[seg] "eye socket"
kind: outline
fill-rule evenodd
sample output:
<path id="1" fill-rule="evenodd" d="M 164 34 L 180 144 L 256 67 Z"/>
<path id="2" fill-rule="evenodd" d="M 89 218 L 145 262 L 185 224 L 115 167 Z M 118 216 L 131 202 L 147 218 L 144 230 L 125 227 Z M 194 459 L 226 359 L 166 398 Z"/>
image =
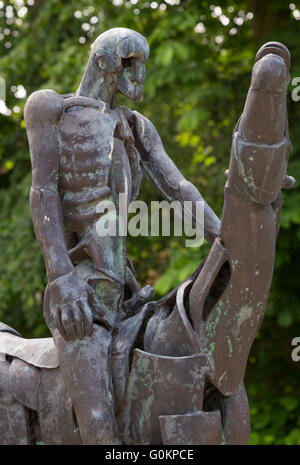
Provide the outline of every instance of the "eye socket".
<path id="1" fill-rule="evenodd" d="M 134 59 L 133 57 L 129 57 L 127 58 L 122 58 L 121 60 L 123 68 L 129 68 L 133 67 L 134 63 Z"/>

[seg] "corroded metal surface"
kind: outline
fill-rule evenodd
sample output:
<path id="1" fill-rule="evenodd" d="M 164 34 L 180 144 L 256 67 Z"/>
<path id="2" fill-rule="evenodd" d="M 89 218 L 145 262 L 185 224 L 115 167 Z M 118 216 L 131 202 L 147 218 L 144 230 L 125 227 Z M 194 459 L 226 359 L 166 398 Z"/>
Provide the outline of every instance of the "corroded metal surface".
<path id="1" fill-rule="evenodd" d="M 193 328 L 188 318 L 184 304 L 184 300 L 193 281 L 189 279 L 178 288 L 176 296 L 176 303 L 172 312 L 168 316 L 168 308 L 161 307 L 149 322 L 147 326 L 144 338 L 144 349 L 149 352 L 160 355 L 175 356 L 179 357 L 191 355 L 198 352 L 197 342 Z M 167 316 L 164 317 L 165 312 Z"/>
<path id="2" fill-rule="evenodd" d="M 117 413 L 121 410 L 124 399 L 130 371 L 130 361 L 132 354 L 133 348 L 137 342 L 137 339 L 140 333 L 141 328 L 145 321 L 153 311 L 154 303 L 147 303 L 142 310 L 135 316 L 128 318 L 122 322 L 118 331 L 113 340 L 112 351 L 112 377 L 114 390 L 115 408 L 115 412 Z"/>
<path id="3" fill-rule="evenodd" d="M 208 412 L 198 411 L 200 412 L 191 413 L 183 415 L 167 415 L 159 417 L 162 434 L 163 444 L 166 445 L 220 445 L 222 442 L 222 434 L 221 415 L 220 411 Z"/>
<path id="4" fill-rule="evenodd" d="M 290 147 L 285 96 L 289 79 L 290 55 L 285 45 L 275 42 L 266 43 L 256 55 L 251 84 L 242 115 L 234 129 L 231 157 L 224 194 L 224 204 L 221 222 L 204 200 L 204 235 L 212 246 L 206 258 L 186 281 L 157 302 L 150 302 L 153 291 L 150 285 L 140 289 L 133 267 L 126 254 L 126 237 L 120 233 L 102 237 L 97 231 L 97 221 L 109 220 L 110 210 L 98 212 L 99 201 L 111 201 L 116 208 L 117 225 L 127 225 L 129 202 L 137 197 L 144 172 L 167 201 L 189 202 L 192 219 L 198 228 L 195 212 L 196 202 L 204 199 L 197 189 L 185 179 L 166 152 L 154 125 L 142 115 L 125 107 L 116 107 L 115 100 L 117 91 L 133 100 L 141 99 L 149 50 L 147 40 L 136 32 L 118 27 L 100 35 L 93 44 L 89 61 L 76 94 L 61 95 L 51 90 L 36 91 L 27 101 L 24 114 L 29 142 L 32 165 L 31 211 L 36 235 L 44 257 L 48 279 L 44 300 L 44 317 L 54 339 L 26 340 L 5 324 L 0 323 L 0 444 L 30 444 L 41 440 L 47 444 L 247 444 L 250 430 L 249 408 L 243 381 L 249 351 L 264 316 L 272 277 L 281 209 L 281 188 L 290 189 L 296 181 L 286 174 Z M 125 210 L 121 208 L 119 193 L 126 194 Z"/>
<path id="5" fill-rule="evenodd" d="M 42 370 L 41 375 L 37 399 L 38 405 L 38 410 L 41 433 L 41 439 L 45 444 L 56 445 L 66 444 L 71 445 L 80 445 L 82 443 L 71 400 L 64 383 L 60 369 L 53 369 L 51 370 Z"/>
<path id="6" fill-rule="evenodd" d="M 237 393 L 224 400 L 222 408 L 225 410 L 225 421 L 223 429 L 224 431 L 224 440 L 227 445 L 240 445 L 247 444 L 250 436 L 250 420 L 248 400 L 244 384 L 238 389 Z"/>
<path id="7" fill-rule="evenodd" d="M 274 265 L 276 233 L 276 220 L 272 204 L 279 195 L 286 173 L 289 142 L 286 136 L 287 121 L 286 104 L 286 95 L 289 75 L 284 61 L 277 55 L 272 54 L 265 56 L 254 65 L 251 86 L 247 97 L 243 114 L 234 133 L 229 173 L 224 193 L 224 205 L 220 237 L 227 250 L 230 275 L 226 288 L 200 328 L 202 319 L 195 306 L 191 316 L 199 330 L 200 348 L 207 353 L 211 368 L 210 381 L 225 395 L 233 395 L 242 381 L 250 348 L 261 323 L 267 303 Z"/>
<path id="8" fill-rule="evenodd" d="M 118 423 L 123 442 L 127 444 L 161 444 L 162 440 L 160 431 L 159 418 L 162 415 L 182 414 L 202 410 L 205 378 L 207 370 L 204 357 L 200 354 L 187 357 L 169 357 L 155 355 L 136 349 L 134 355 L 123 409 L 118 418 Z"/>

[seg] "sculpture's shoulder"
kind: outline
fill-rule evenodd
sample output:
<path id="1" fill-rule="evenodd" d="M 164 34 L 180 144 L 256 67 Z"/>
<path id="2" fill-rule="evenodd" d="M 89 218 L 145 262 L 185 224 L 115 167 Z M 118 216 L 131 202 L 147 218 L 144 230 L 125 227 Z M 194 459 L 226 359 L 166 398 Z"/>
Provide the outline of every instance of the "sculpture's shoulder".
<path id="1" fill-rule="evenodd" d="M 123 114 L 126 119 L 131 125 L 136 123 L 136 120 L 147 120 L 147 118 L 142 114 L 135 110 L 133 110 L 125 106 L 119 106 L 121 107 L 117 107 L 117 110 Z"/>
<path id="2" fill-rule="evenodd" d="M 30 95 L 26 103 L 24 110 L 24 118 L 27 130 L 38 126 L 42 126 L 45 124 L 49 124 L 49 125 L 58 123 L 63 113 L 64 103 L 64 98 L 56 92 L 52 90 L 45 89 L 37 91 Z"/>
<path id="3" fill-rule="evenodd" d="M 143 134 L 146 133 L 150 136 L 148 137 L 154 136 L 158 136 L 158 133 L 153 123 L 144 115 L 135 110 L 134 110 L 130 113 L 132 114 L 131 118 L 134 120 L 136 127 L 140 129 L 141 130 Z"/>
<path id="4" fill-rule="evenodd" d="M 163 147 L 161 139 L 158 132 L 155 127 L 153 123 L 145 116 L 137 111 L 133 110 L 135 111 L 131 111 L 131 119 L 133 126 L 133 131 L 135 138 L 136 144 L 141 154 L 143 159 L 148 159 L 150 153 L 155 157 L 157 152 L 159 158 L 161 158 L 162 154 L 161 148 Z M 159 150 L 153 150 L 155 146 L 155 148 Z"/>

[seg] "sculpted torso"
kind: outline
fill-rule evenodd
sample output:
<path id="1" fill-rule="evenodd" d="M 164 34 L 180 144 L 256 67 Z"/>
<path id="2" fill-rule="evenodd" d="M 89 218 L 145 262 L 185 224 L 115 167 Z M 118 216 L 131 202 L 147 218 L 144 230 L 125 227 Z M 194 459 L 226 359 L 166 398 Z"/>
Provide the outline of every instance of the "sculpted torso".
<path id="1" fill-rule="evenodd" d="M 61 114 L 56 123 L 58 140 L 56 157 L 57 161 L 56 173 L 53 171 L 48 174 L 52 177 L 55 173 L 57 180 L 57 187 L 60 198 L 65 227 L 72 228 L 93 222 L 97 217 L 96 208 L 98 203 L 120 193 L 131 195 L 131 180 L 132 176 L 129 159 L 125 146 L 125 140 L 132 137 L 131 130 L 120 108 L 111 109 L 105 102 L 83 97 L 69 97 L 65 98 L 54 92 L 52 99 L 60 103 L 62 109 Z M 117 171 L 113 172 L 112 167 L 117 164 Z M 51 117 L 48 124 L 51 125 Z"/>
<path id="2" fill-rule="evenodd" d="M 104 105 L 99 105 L 97 109 L 90 106 L 85 107 L 76 105 L 76 97 L 68 108 L 65 109 L 58 127 L 60 136 L 59 173 L 59 187 L 61 192 L 79 192 L 85 190 L 107 186 L 108 182 L 109 169 L 112 155 L 113 145 L 113 137 L 117 123 L 117 115 L 112 111 L 106 114 Z"/>

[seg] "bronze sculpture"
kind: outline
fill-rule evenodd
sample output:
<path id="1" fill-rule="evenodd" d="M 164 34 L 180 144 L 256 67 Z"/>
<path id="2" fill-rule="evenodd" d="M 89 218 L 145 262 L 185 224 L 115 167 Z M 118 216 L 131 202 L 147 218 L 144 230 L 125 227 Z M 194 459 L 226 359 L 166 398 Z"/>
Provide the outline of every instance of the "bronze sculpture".
<path id="1" fill-rule="evenodd" d="M 44 257 L 48 278 L 44 301 L 44 317 L 54 339 L 26 340 L 4 324 L 0 328 L 0 353 L 4 354 L 0 371 L 0 443 L 28 444 L 41 440 L 47 444 L 247 444 L 250 426 L 247 398 L 242 382 L 250 348 L 264 315 L 272 276 L 281 205 L 280 187 L 290 188 L 294 181 L 286 172 L 290 148 L 286 108 L 286 96 L 291 56 L 285 46 L 276 42 L 267 43 L 258 51 L 244 111 L 234 131 L 231 157 L 224 197 L 224 208 L 221 222 L 205 202 L 204 233 L 212 247 L 206 259 L 184 283 L 157 302 L 149 302 L 153 293 L 150 286 L 140 289 L 131 264 L 126 255 L 126 237 L 120 234 L 100 237 L 97 231 L 99 201 L 110 200 L 116 205 L 118 225 L 125 223 L 118 194 L 126 192 L 129 202 L 137 197 L 143 170 L 166 199 L 196 202 L 203 199 L 195 187 L 185 179 L 165 152 L 157 131 L 148 119 L 136 112 L 114 104 L 117 91 L 135 101 L 141 98 L 149 49 L 146 39 L 134 31 L 118 27 L 102 34 L 94 42 L 88 64 L 76 94 L 60 95 L 50 90 L 37 91 L 29 99 L 24 110 L 32 163 L 31 211 L 36 234 Z"/>

